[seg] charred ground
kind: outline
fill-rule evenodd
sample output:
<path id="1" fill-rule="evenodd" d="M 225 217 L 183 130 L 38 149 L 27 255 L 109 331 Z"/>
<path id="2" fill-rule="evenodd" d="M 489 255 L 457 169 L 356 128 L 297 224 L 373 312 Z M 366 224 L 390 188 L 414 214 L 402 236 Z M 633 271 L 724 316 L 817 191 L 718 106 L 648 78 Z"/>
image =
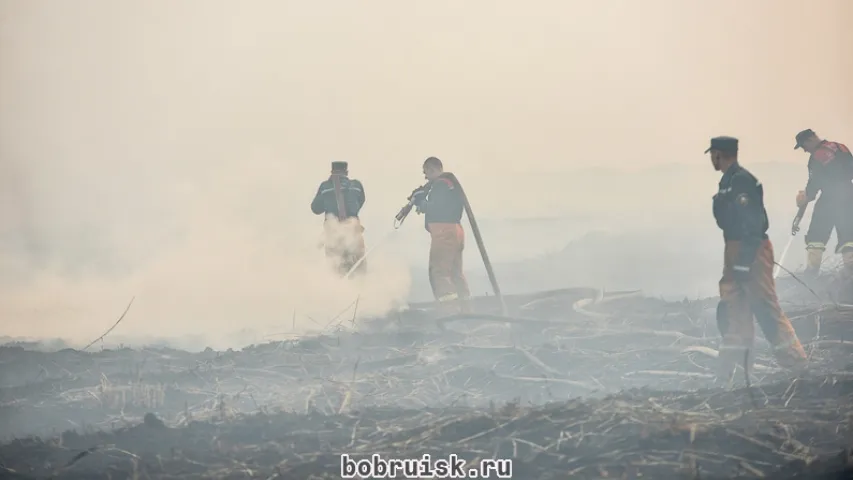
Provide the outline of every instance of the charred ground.
<path id="1" fill-rule="evenodd" d="M 438 318 L 427 303 L 407 311 L 353 325 L 348 315 L 330 322 L 329 335 L 252 346 L 239 351 L 193 353 L 167 349 L 40 352 L 23 345 L 1 347 L 0 429 L 8 438 L 0 448 L 0 463 L 6 478 L 220 478 L 340 478 L 339 455 L 401 457 L 460 455 L 472 462 L 491 457 L 514 458 L 514 478 L 731 478 L 735 477 L 816 478 L 818 473 L 830 475 L 848 463 L 846 448 L 853 446 L 853 360 L 850 355 L 853 335 L 853 309 L 838 304 L 819 304 L 792 282 L 781 282 L 780 291 L 795 302 L 785 305 L 812 359 L 810 371 L 795 378 L 775 367 L 765 343 L 760 341 L 750 388 L 743 387 L 745 372 L 737 374 L 742 387 L 726 391 L 711 381 L 717 337 L 713 316 L 715 300 L 667 302 L 630 292 L 603 293 L 583 288 L 508 297 L 512 319 L 493 316 Z M 478 312 L 495 309 L 493 299 L 481 298 Z"/>

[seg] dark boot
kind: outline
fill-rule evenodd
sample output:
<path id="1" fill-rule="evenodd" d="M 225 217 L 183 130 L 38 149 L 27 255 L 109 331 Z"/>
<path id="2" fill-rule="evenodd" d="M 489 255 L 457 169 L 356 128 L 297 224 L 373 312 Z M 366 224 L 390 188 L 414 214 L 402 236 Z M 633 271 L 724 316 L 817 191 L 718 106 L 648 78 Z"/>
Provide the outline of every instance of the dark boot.
<path id="1" fill-rule="evenodd" d="M 809 248 L 807 251 L 807 263 L 804 275 L 805 279 L 809 281 L 815 280 L 819 276 L 824 250 L 816 248 Z"/>

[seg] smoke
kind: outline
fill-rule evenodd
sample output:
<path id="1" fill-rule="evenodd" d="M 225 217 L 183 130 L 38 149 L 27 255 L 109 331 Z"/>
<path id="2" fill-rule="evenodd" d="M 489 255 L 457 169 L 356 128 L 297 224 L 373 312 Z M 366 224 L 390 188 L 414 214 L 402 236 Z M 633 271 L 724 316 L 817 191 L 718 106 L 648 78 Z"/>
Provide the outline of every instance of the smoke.
<path id="1" fill-rule="evenodd" d="M 367 277 L 349 281 L 336 276 L 319 247 L 323 239 L 321 228 L 264 228 L 264 223 L 275 220 L 269 212 L 252 217 L 251 211 L 238 196 L 221 193 L 223 188 L 246 193 L 250 188 L 239 183 L 239 171 L 215 176 L 230 181 L 209 183 L 208 188 L 174 197 L 170 203 L 182 210 L 171 210 L 175 223 L 181 226 L 180 235 L 149 254 L 136 257 L 131 249 L 120 250 L 129 241 L 118 233 L 103 251 L 103 257 L 134 259 L 127 273 L 109 275 L 83 265 L 76 271 L 66 271 L 58 261 L 37 270 L 24 258 L 16 263 L 5 257 L 4 273 L 15 271 L 29 276 L 26 280 L 5 278 L 7 285 L 0 297 L 0 315 L 4 320 L 4 335 L 60 337 L 79 344 L 96 338 L 115 320 L 131 297 L 136 296 L 132 309 L 117 331 L 120 338 L 175 339 L 171 342 L 187 347 L 231 347 L 262 339 L 263 334 L 329 330 L 356 313 L 359 317 L 383 314 L 407 297 L 410 278 L 404 262 L 381 255 L 371 258 Z M 267 204 L 275 189 L 267 189 L 257 178 L 250 183 L 261 205 Z M 349 311 L 343 319 L 334 316 L 358 299 L 357 311 Z M 278 178 L 283 172 L 271 167 L 266 178 Z M 233 336 L 243 330 L 244 336 Z"/>
<path id="2" fill-rule="evenodd" d="M 744 162 L 806 162 L 801 152 L 792 151 L 794 133 L 810 127 L 825 137 L 853 144 L 853 36 L 849 1 L 720 0 L 711 5 L 672 0 L 550 1 L 527 3 L 507 0 L 410 2 L 183 1 L 177 2 L 86 0 L 71 2 L 0 0 L 0 313 L 2 334 L 92 340 L 110 325 L 132 296 L 137 297 L 129 315 L 110 337 L 198 337 L 197 344 L 237 346 L 247 340 L 231 333 L 245 328 L 261 332 L 288 330 L 304 331 L 318 329 L 359 297 L 359 317 L 383 313 L 410 296 L 410 266 L 424 264 L 428 241 L 417 217 L 371 257 L 366 279 L 345 283 L 332 274 L 319 247 L 323 220 L 310 214 L 309 201 L 334 160 L 349 160 L 351 176 L 363 181 L 368 199 L 362 216 L 368 247 L 386 238 L 394 214 L 414 187 L 422 183 L 420 162 L 435 154 L 460 178 L 480 220 L 585 215 L 620 232 L 633 217 L 647 230 L 665 236 L 690 227 L 661 212 L 677 206 L 715 236 L 708 203 L 717 181 L 716 173 L 674 178 L 666 165 L 708 164 L 702 153 L 710 136 L 727 134 L 741 137 Z M 579 223 L 538 237 L 534 227 L 483 227 L 489 251 L 527 258 L 582 236 L 586 227 Z M 769 167 L 761 176 L 774 210 L 789 211 L 795 193 L 780 190 Z M 679 263 L 663 242 L 637 239 L 632 246 L 640 256 Z M 573 278 L 622 278 L 618 266 L 610 273 L 585 265 L 571 265 Z M 621 172 L 618 186 L 609 174 L 578 176 L 593 167 Z M 477 268 L 476 248 L 466 249 L 467 266 Z M 636 171 L 652 172 L 637 184 Z"/>

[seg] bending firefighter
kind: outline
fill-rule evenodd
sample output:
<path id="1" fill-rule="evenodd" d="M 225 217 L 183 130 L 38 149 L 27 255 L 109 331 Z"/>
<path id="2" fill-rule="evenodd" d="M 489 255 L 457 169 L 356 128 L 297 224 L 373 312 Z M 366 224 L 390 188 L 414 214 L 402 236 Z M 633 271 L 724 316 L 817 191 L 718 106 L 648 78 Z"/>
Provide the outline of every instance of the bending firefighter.
<path id="1" fill-rule="evenodd" d="M 713 200 L 713 211 L 717 224 L 722 231 L 725 243 L 723 276 L 719 282 L 720 300 L 717 309 L 717 321 L 722 337 L 719 355 L 721 381 L 730 381 L 735 366 L 752 362 L 750 352 L 755 337 L 754 316 L 766 338 L 774 346 L 774 354 L 779 364 L 790 369 L 805 366 L 806 355 L 790 321 L 780 309 L 772 274 L 774 258 L 772 245 L 766 233 L 770 227 L 763 201 L 763 187 L 755 177 L 738 163 L 738 139 L 730 137 L 712 138 L 710 147 L 704 153 L 710 153 L 714 169 L 723 173 L 718 191 Z"/>
<path id="2" fill-rule="evenodd" d="M 797 134 L 795 149 L 801 148 L 810 154 L 808 164 L 809 178 L 804 191 L 800 191 L 797 196 L 797 205 L 801 208 L 814 200 L 820 191 L 820 196 L 815 203 L 809 228 L 805 238 L 807 245 L 807 273 L 812 277 L 816 277 L 820 270 L 824 250 L 834 227 L 838 241 L 836 252 L 842 254 L 847 277 L 853 276 L 853 156 L 845 145 L 820 139 L 810 128 Z"/>
<path id="3" fill-rule="evenodd" d="M 464 205 L 464 198 L 460 188 L 451 178 L 449 174 L 444 174 L 442 162 L 437 157 L 429 157 L 423 164 L 423 173 L 428 181 L 426 185 L 417 189 L 412 193 L 411 201 L 419 213 L 425 214 L 425 227 L 432 237 L 429 256 L 429 278 L 434 296 L 443 305 L 445 312 L 469 312 L 469 301 L 470 294 L 466 278 L 463 273 L 463 255 L 465 235 L 461 222 Z"/>
<path id="4" fill-rule="evenodd" d="M 325 215 L 324 230 L 325 256 L 331 260 L 340 274 L 345 275 L 365 253 L 364 229 L 360 222 L 358 215 L 365 202 L 365 191 L 360 181 L 348 178 L 348 162 L 332 162 L 331 177 L 321 183 L 311 204 L 312 212 L 317 215 Z M 366 262 L 361 262 L 356 273 L 366 273 Z"/>

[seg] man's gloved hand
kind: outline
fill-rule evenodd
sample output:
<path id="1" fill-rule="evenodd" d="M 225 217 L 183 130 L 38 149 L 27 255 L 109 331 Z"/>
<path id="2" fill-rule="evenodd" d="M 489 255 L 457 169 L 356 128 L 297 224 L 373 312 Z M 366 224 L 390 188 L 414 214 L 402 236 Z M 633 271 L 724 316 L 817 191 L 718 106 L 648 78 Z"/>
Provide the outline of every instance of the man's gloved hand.
<path id="1" fill-rule="evenodd" d="M 798 208 L 802 208 L 804 206 L 808 203 L 806 198 L 805 191 L 799 191 L 796 198 L 796 203 Z"/>
<path id="2" fill-rule="evenodd" d="M 410 200 L 416 208 L 416 212 L 420 214 L 423 213 L 423 209 L 427 193 L 427 189 L 424 187 L 420 187 L 415 189 L 410 196 Z"/>
<path id="3" fill-rule="evenodd" d="M 744 284 L 749 281 L 750 273 L 750 266 L 746 265 L 737 265 L 737 264 L 733 266 L 733 276 L 735 281 L 740 284 Z"/>
<path id="4" fill-rule="evenodd" d="M 426 195 L 427 190 L 425 186 L 422 186 L 417 188 L 410 194 L 410 198 L 413 199 L 422 196 Z"/>

